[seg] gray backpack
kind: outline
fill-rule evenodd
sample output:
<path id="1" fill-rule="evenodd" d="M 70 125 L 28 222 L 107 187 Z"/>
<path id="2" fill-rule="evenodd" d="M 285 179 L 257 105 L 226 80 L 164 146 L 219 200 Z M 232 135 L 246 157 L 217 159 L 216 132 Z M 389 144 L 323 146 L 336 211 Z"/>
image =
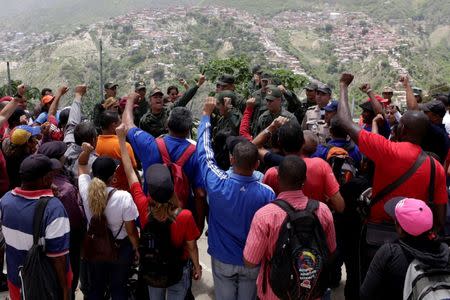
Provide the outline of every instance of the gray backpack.
<path id="1" fill-rule="evenodd" d="M 407 271 L 404 284 L 403 297 L 404 300 L 433 300 L 450 299 L 450 268 L 433 268 L 422 263 L 415 258 L 410 264 Z"/>

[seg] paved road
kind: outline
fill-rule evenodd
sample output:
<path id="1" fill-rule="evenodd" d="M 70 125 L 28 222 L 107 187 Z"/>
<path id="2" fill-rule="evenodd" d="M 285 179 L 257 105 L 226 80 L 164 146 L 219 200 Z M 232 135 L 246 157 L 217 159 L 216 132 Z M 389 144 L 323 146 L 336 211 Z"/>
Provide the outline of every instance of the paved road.
<path id="1" fill-rule="evenodd" d="M 193 286 L 192 290 L 194 295 L 197 300 L 204 300 L 215 299 L 214 295 L 213 286 L 213 282 L 211 268 L 211 262 L 210 257 L 207 252 L 207 238 L 203 234 L 198 243 L 200 260 L 203 270 L 203 278 L 199 281 L 193 281 Z M 332 300 L 344 300 L 343 291 L 343 285 L 341 282 L 341 286 L 333 291 L 332 296 Z M 0 300 L 8 299 L 8 293 L 0 293 Z M 78 292 L 75 300 L 82 300 L 82 292 Z M 343 272 L 344 277 L 346 272 Z"/>

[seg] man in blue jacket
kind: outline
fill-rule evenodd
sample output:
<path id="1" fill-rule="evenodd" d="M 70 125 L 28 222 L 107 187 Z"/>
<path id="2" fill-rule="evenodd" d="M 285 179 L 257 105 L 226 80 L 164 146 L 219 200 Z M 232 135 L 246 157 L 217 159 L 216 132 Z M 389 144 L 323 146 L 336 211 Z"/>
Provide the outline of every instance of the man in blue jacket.
<path id="1" fill-rule="evenodd" d="M 218 167 L 214 159 L 214 153 L 211 146 L 211 123 L 210 116 L 215 108 L 216 104 L 215 98 L 208 97 L 205 103 L 198 136 L 197 152 L 201 173 L 209 199 L 208 253 L 212 256 L 212 267 L 216 299 L 256 299 L 256 281 L 260 267 L 245 269 L 243 258 L 243 250 L 253 217 L 257 210 L 274 199 L 275 195 L 271 188 L 259 182 L 257 178 L 253 176 L 253 172 L 259 165 L 257 147 L 251 143 L 246 141 L 240 142 L 234 147 L 231 162 L 233 172 L 229 175 Z"/>

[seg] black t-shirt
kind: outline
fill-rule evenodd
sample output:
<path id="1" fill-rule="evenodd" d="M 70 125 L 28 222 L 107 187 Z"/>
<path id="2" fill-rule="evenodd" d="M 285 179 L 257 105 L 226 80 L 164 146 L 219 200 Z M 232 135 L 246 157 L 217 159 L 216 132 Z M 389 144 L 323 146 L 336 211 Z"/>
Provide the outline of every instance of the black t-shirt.
<path id="1" fill-rule="evenodd" d="M 439 158 L 440 162 L 443 163 L 446 159 L 450 145 L 450 141 L 447 133 L 445 129 L 445 125 L 441 124 L 437 125 L 435 124 L 431 124 L 427 133 L 421 144 L 421 146 L 424 151 L 431 152 L 435 153 Z"/>

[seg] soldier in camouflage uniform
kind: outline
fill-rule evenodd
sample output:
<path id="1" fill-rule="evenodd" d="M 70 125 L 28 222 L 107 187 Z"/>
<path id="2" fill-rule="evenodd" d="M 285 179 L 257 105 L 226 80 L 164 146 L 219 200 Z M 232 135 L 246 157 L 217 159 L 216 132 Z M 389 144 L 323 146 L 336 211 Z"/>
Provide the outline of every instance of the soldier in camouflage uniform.
<path id="1" fill-rule="evenodd" d="M 239 135 L 239 128 L 242 116 L 241 112 L 235 107 L 237 99 L 236 94 L 231 91 L 224 91 L 216 94 L 217 108 L 219 113 L 219 117 L 217 123 L 213 129 L 213 137 L 215 137 L 218 132 L 223 131 L 229 131 L 231 135 L 235 136 Z"/>
<path id="2" fill-rule="evenodd" d="M 239 109 L 243 114 L 246 105 L 246 101 L 242 95 L 238 94 L 235 90 L 235 77 L 232 75 L 228 74 L 224 74 L 218 78 L 216 85 L 216 94 L 221 92 L 224 91 L 231 91 L 235 93 L 236 95 L 236 105 L 235 107 Z"/>
<path id="3" fill-rule="evenodd" d="M 261 88 L 261 76 L 263 72 L 260 65 L 255 65 L 252 69 L 253 78 L 252 79 L 247 85 L 249 95 L 251 95 L 255 92 Z"/>
<path id="4" fill-rule="evenodd" d="M 195 86 L 191 88 L 181 97 L 175 102 L 164 105 L 163 94 L 161 90 L 157 88 L 153 89 L 150 94 L 150 98 L 149 102 L 150 106 L 150 110 L 141 118 L 139 127 L 143 130 L 149 133 L 155 137 L 168 133 L 167 125 L 167 121 L 170 111 L 175 107 L 182 106 L 184 108 L 195 95 L 198 89 L 205 81 L 204 75 L 201 75 L 198 82 Z"/>
<path id="5" fill-rule="evenodd" d="M 327 106 L 331 99 L 332 91 L 327 85 L 319 84 L 316 93 L 316 99 L 317 105 L 309 107 L 306 112 L 305 116 L 303 120 L 302 125 L 303 130 L 310 130 L 314 133 L 318 135 L 320 144 L 326 144 L 326 140 L 330 138 L 329 130 L 326 125 L 325 118 L 325 112 L 324 108 Z"/>
<path id="6" fill-rule="evenodd" d="M 272 85 L 267 86 L 267 87 L 265 100 L 267 104 L 267 110 L 259 117 L 254 134 L 255 136 L 269 126 L 277 117 L 282 116 L 287 118 L 290 120 L 296 120 L 295 116 L 291 113 L 286 110 L 282 105 L 282 93 L 279 87 Z"/>
<path id="7" fill-rule="evenodd" d="M 140 119 L 147 113 L 148 109 L 148 104 L 146 100 L 146 85 L 144 81 L 140 81 L 135 83 L 135 92 L 139 94 L 140 98 L 138 103 L 138 107 L 133 111 L 135 124 L 139 124 Z"/>
<path id="8" fill-rule="evenodd" d="M 254 137 L 256 136 L 257 126 L 258 120 L 261 115 L 267 110 L 267 104 L 265 99 L 268 86 L 271 82 L 272 78 L 270 74 L 264 72 L 261 76 L 261 89 L 260 89 L 252 94 L 252 98 L 255 98 L 255 104 L 252 117 L 251 120 L 251 132 Z"/>

